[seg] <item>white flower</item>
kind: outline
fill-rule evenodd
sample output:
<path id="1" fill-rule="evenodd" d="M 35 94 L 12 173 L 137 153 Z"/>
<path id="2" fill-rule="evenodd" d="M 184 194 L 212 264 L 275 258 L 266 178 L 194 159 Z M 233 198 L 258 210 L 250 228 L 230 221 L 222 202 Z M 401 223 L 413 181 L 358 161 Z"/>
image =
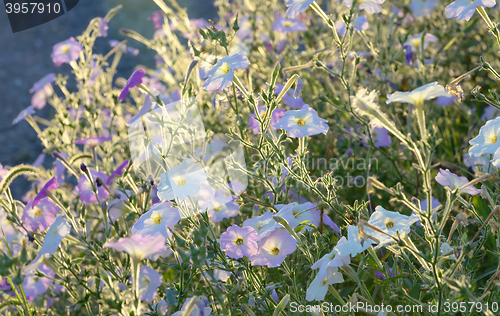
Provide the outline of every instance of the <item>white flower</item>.
<path id="1" fill-rule="evenodd" d="M 485 154 L 476 157 L 468 153 L 464 153 L 466 154 L 463 154 L 463 159 L 464 165 L 471 168 L 474 172 L 478 172 L 480 168 L 482 172 L 486 172 L 488 171 L 490 160 L 489 162 L 489 157 Z M 495 156 L 494 159 L 495 161 Z"/>
<path id="2" fill-rule="evenodd" d="M 132 228 L 132 234 L 139 234 L 145 236 L 157 236 L 161 235 L 167 239 L 173 235 L 168 229 L 173 230 L 175 225 L 181 219 L 181 215 L 179 209 L 175 208 L 171 202 L 166 202 L 162 203 L 158 203 L 151 207 L 149 211 L 142 215 Z"/>
<path id="3" fill-rule="evenodd" d="M 437 182 L 443 186 L 450 188 L 452 191 L 461 187 L 470 181 L 465 177 L 460 177 L 450 172 L 448 168 L 445 170 L 441 169 L 435 179 Z M 468 186 L 458 191 L 460 192 L 467 193 L 471 195 L 476 195 L 482 192 L 473 186 Z"/>
<path id="4" fill-rule="evenodd" d="M 360 10 L 364 10 L 368 13 L 372 14 L 376 13 L 380 13 L 382 10 L 381 4 L 385 2 L 385 0 L 359 0 L 358 2 Z M 343 0 L 343 4 L 351 8 L 354 1 L 352 0 Z"/>
<path id="5" fill-rule="evenodd" d="M 339 267 L 350 264 L 351 261 L 349 255 L 345 255 L 341 256 L 338 251 L 336 246 L 331 252 L 325 255 L 320 259 L 312 265 L 311 269 L 325 269 L 335 267 Z M 347 244 L 347 240 L 344 236 L 338 241 L 337 245 Z"/>
<path id="6" fill-rule="evenodd" d="M 149 266 L 141 266 L 139 274 L 139 287 L 141 294 L 141 300 L 149 303 L 153 302 L 157 294 L 157 289 L 162 283 L 163 276 Z"/>
<path id="7" fill-rule="evenodd" d="M 472 146 L 469 150 L 469 154 L 472 156 L 478 157 L 484 154 L 494 154 L 500 146 L 500 142 L 498 142 L 498 137 L 500 134 L 500 117 L 495 118 L 495 119 L 487 121 L 485 125 L 481 127 L 480 131 L 478 136 L 468 142 Z"/>
<path id="8" fill-rule="evenodd" d="M 320 269 L 318 273 L 315 278 L 309 286 L 306 293 L 306 301 L 312 301 L 314 300 L 319 301 L 323 300 L 328 290 L 330 284 L 340 283 L 344 282 L 344 280 L 341 272 L 338 271 L 338 268 L 334 267 L 326 269 Z"/>
<path id="9" fill-rule="evenodd" d="M 447 243 L 442 243 L 440 247 L 440 252 L 441 256 L 448 253 L 453 252 L 453 248 Z M 452 260 L 456 260 L 456 256 L 452 253 L 452 254 L 445 257 L 446 258 Z"/>
<path id="10" fill-rule="evenodd" d="M 368 223 L 387 234 L 384 234 L 369 228 L 365 228 L 366 233 L 378 239 L 380 242 L 374 249 L 380 248 L 394 242 L 394 239 L 388 236 L 397 236 L 397 231 L 400 234 L 405 233 L 409 234 L 411 225 L 418 221 L 419 217 L 415 215 L 408 216 L 395 212 L 388 211 L 381 206 L 377 206 L 374 213 L 371 216 Z"/>
<path id="11" fill-rule="evenodd" d="M 46 254 L 51 255 L 56 252 L 62 239 L 69 235 L 71 227 L 67 222 L 65 214 L 60 214 L 55 220 L 47 232 L 45 236 L 44 241 L 38 255 L 39 256 Z"/>
<path id="12" fill-rule="evenodd" d="M 335 248 L 339 255 L 344 256 L 350 256 L 354 257 L 358 254 L 361 253 L 370 247 L 375 242 L 370 239 L 363 240 L 363 238 L 360 234 L 358 227 L 351 225 L 348 228 L 348 238 L 346 242 L 342 243 L 339 242 Z"/>
<path id="13" fill-rule="evenodd" d="M 423 106 L 424 101 L 433 99 L 442 96 L 451 97 L 451 95 L 446 91 L 444 87 L 435 82 L 424 85 L 410 92 L 402 92 L 398 91 L 392 94 L 387 95 L 387 104 L 394 102 L 408 103 L 417 106 Z"/>
<path id="14" fill-rule="evenodd" d="M 178 197 L 180 200 L 184 200 L 188 197 L 186 196 L 195 197 L 200 190 L 202 183 L 206 181 L 208 177 L 203 168 L 200 164 L 196 163 L 186 158 L 181 164 L 172 168 L 167 172 L 161 175 L 161 180 L 158 186 L 158 197 L 163 201 L 172 200 Z"/>

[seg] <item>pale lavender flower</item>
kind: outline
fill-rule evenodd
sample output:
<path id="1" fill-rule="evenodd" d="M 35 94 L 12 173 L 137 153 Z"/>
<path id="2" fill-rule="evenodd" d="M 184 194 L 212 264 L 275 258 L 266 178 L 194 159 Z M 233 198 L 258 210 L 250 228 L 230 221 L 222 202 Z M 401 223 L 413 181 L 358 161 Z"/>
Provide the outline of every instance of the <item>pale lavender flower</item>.
<path id="1" fill-rule="evenodd" d="M 232 226 L 227 228 L 226 232 L 221 234 L 220 239 L 221 248 L 225 251 L 227 256 L 236 259 L 242 258 L 244 256 L 250 257 L 257 253 L 258 247 L 256 242 L 257 238 L 257 233 L 251 226 L 241 227 L 233 224 Z"/>
<path id="2" fill-rule="evenodd" d="M 432 198 L 431 205 L 431 209 L 433 210 L 437 208 L 437 207 L 441 205 L 440 201 L 437 198 L 433 197 Z M 420 209 L 423 211 L 427 211 L 427 199 L 428 198 L 424 199 L 420 202 Z M 432 220 L 436 220 L 439 212 L 434 212 L 431 217 Z M 414 224 L 420 227 L 422 227 L 421 221 L 418 221 Z M 412 215 L 415 214 L 416 214 L 413 210 Z"/>
<path id="3" fill-rule="evenodd" d="M 428 48 L 429 44 L 434 43 L 438 41 L 438 38 L 434 35 L 430 33 L 426 33 L 424 36 L 422 32 L 414 36 L 408 38 L 407 41 L 402 45 L 411 47 L 412 51 L 415 52 L 421 49 L 422 45 L 423 44 L 423 46 L 424 50 Z M 423 37 L 423 42 L 422 44 L 422 35 Z"/>
<path id="4" fill-rule="evenodd" d="M 7 213 L 0 205 L 0 227 L 3 231 L 3 233 L 0 231 L 2 239 L 3 239 L 3 235 L 4 233 L 6 237 L 8 242 L 9 242 L 16 236 L 18 231 L 14 226 L 12 222 L 8 219 L 7 218 Z"/>
<path id="5" fill-rule="evenodd" d="M 276 214 L 269 211 L 260 216 L 255 216 L 250 219 L 245 220 L 243 223 L 243 227 L 249 226 L 253 228 L 257 232 L 258 236 L 258 240 L 259 240 L 266 236 L 271 232 L 274 231 L 274 228 L 277 227 L 277 223 L 273 220 L 272 216 Z"/>
<path id="6" fill-rule="evenodd" d="M 234 74 L 235 69 L 243 69 L 249 66 L 249 59 L 240 52 L 237 54 L 223 57 L 207 72 L 208 78 L 204 83 L 202 87 L 206 90 L 210 91 L 221 90 L 231 86 L 233 80 Z"/>
<path id="7" fill-rule="evenodd" d="M 95 147 L 100 144 L 106 141 L 110 141 L 111 139 L 111 137 L 98 136 L 92 136 L 94 137 L 83 138 L 75 141 L 74 144 L 81 145 L 88 145 L 91 147 Z"/>
<path id="8" fill-rule="evenodd" d="M 370 122 L 369 126 L 370 132 L 374 142 L 374 146 L 378 148 L 387 146 L 390 147 L 392 143 L 391 138 L 388 132 L 388 131 L 380 121 L 375 120 Z"/>
<path id="9" fill-rule="evenodd" d="M 174 225 L 180 221 L 181 217 L 179 209 L 173 206 L 172 202 L 162 202 L 164 203 L 159 203 L 152 206 L 149 211 L 142 215 L 133 226 L 131 232 L 135 235 L 137 234 L 145 236 L 157 236 L 162 235 L 166 239 L 170 238 L 172 234 L 170 230 L 174 231 Z"/>
<path id="10" fill-rule="evenodd" d="M 40 249 L 37 257 L 44 255 L 51 255 L 56 252 L 59 247 L 60 242 L 67 236 L 69 235 L 71 228 L 67 221 L 65 214 L 59 214 L 56 218 L 46 233 L 41 249 Z M 37 262 L 37 259 L 33 260 Z"/>
<path id="11" fill-rule="evenodd" d="M 45 198 L 38 201 L 40 202 L 37 206 L 33 206 L 32 202 L 29 202 L 24 209 L 22 218 L 21 219 L 25 228 L 30 231 L 36 231 L 37 229 L 43 232 L 49 227 L 50 227 L 55 220 L 56 216 L 60 209 L 53 202 L 47 198 Z"/>
<path id="12" fill-rule="evenodd" d="M 235 202 L 231 201 L 227 202 L 221 202 L 220 204 L 212 200 L 212 208 L 208 209 L 208 214 L 211 221 L 215 223 L 220 222 L 224 219 L 233 217 L 238 216 L 239 212 L 239 205 Z M 217 197 L 218 192 L 217 191 L 214 198 L 218 198 Z"/>
<path id="13" fill-rule="evenodd" d="M 271 114 L 271 119 L 269 124 L 269 128 L 274 129 L 273 124 L 278 123 L 279 119 L 283 117 L 285 113 L 285 109 L 275 109 Z M 259 122 L 255 119 L 256 115 L 257 114 L 253 113 L 249 115 L 250 119 L 249 122 L 249 126 L 252 130 L 254 134 L 260 134 L 260 126 Z M 259 112 L 259 116 L 262 118 L 265 116 L 266 112 L 266 107 L 264 106 L 259 106 L 258 108 Z"/>
<path id="14" fill-rule="evenodd" d="M 438 5 L 438 1 L 436 0 L 412 0 L 412 1 L 409 6 L 410 9 L 415 17 L 428 16 L 430 16 L 434 10 Z"/>
<path id="15" fill-rule="evenodd" d="M 328 121 L 320 118 L 315 110 L 309 107 L 306 103 L 301 110 L 294 110 L 286 111 L 283 117 L 276 123 L 273 126 L 277 128 L 286 130 L 289 137 L 298 138 L 315 135 L 321 133 L 326 134 L 329 128 L 326 123 Z"/>
<path id="16" fill-rule="evenodd" d="M 369 27 L 368 19 L 367 19 L 366 15 L 362 15 L 357 17 L 353 25 L 354 32 L 355 31 L 364 31 L 368 29 Z M 339 35 L 344 36 L 346 31 L 346 27 L 345 23 L 341 20 L 339 20 L 335 22 L 335 26 Z"/>
<path id="17" fill-rule="evenodd" d="M 33 93 L 43 88 L 47 85 L 51 85 L 51 83 L 55 80 L 56 74 L 52 73 L 49 73 L 34 84 L 32 88 L 28 91 L 31 93 Z"/>
<path id="18" fill-rule="evenodd" d="M 440 184 L 445 187 L 449 187 L 452 191 L 459 188 L 466 184 L 470 181 L 465 177 L 460 177 L 450 172 L 449 169 L 444 170 L 440 168 L 439 172 L 435 179 Z M 476 195 L 482 192 L 480 190 L 471 185 L 464 188 L 459 191 L 461 193 L 466 193 L 472 195 Z"/>
<path id="19" fill-rule="evenodd" d="M 179 311 L 175 313 L 171 315 L 173 316 L 212 316 L 211 311 L 212 313 L 212 310 L 209 306 L 209 302 L 207 298 L 204 296 L 195 296 L 197 297 L 192 297 L 187 299 L 183 305 L 180 311 Z M 188 306 L 193 306 L 190 313 L 186 313 L 186 311 Z M 192 300 L 195 300 L 194 305 L 191 305 Z"/>
<path id="20" fill-rule="evenodd" d="M 476 10 L 478 6 L 487 7 L 491 7 L 495 6 L 496 2 L 495 0 L 456 0 L 450 4 L 445 8 L 446 16 L 449 20 L 449 18 L 457 17 L 457 20 L 464 20 L 469 21 L 472 16 Z"/>
<path id="21" fill-rule="evenodd" d="M 32 301 L 36 297 L 45 293 L 48 289 L 51 284 L 53 284 L 52 278 L 56 277 L 55 276 L 55 272 L 51 269 L 44 263 L 43 263 L 38 266 L 38 270 L 42 273 L 48 277 L 39 277 L 34 274 L 29 274 L 25 275 L 22 285 L 26 296 L 28 300 Z"/>
<path id="22" fill-rule="evenodd" d="M 81 200 L 88 206 L 91 202 L 92 203 L 98 204 L 97 198 L 92 189 L 92 185 L 87 179 L 86 175 L 82 175 L 78 181 L 78 185 L 76 187 L 76 191 L 79 195 Z M 106 182 L 108 178 L 107 174 L 89 169 L 90 174 L 94 183 L 98 177 L 104 182 Z M 105 200 L 109 195 L 108 191 L 102 185 L 97 188 L 97 195 L 100 200 Z"/>
<path id="23" fill-rule="evenodd" d="M 127 210 L 126 201 L 128 201 L 130 193 L 129 191 L 126 192 L 127 194 L 119 190 L 116 190 L 114 194 L 114 199 L 108 202 L 108 215 L 111 222 L 112 223 L 114 222 L 123 215 L 126 211 Z"/>
<path id="24" fill-rule="evenodd" d="M 67 40 L 56 44 L 53 48 L 53 51 L 51 55 L 53 61 L 56 66 L 60 66 L 64 63 L 70 63 L 71 61 L 75 61 L 79 58 L 79 54 L 84 48 L 72 37 Z"/>
<path id="25" fill-rule="evenodd" d="M 143 82 L 143 78 L 145 74 L 145 70 L 144 69 L 141 69 L 134 71 L 132 75 L 129 78 L 126 84 L 120 94 L 117 100 L 119 101 L 124 100 L 127 96 L 130 89 Z"/>
<path id="26" fill-rule="evenodd" d="M 47 102 L 47 98 L 51 96 L 53 93 L 53 91 L 50 85 L 48 85 L 43 87 L 35 92 L 31 99 L 31 104 L 34 108 L 39 110 L 45 107 L 45 106 Z"/>
<path id="27" fill-rule="evenodd" d="M 302 98 L 302 97 L 295 98 L 292 91 L 288 90 L 284 95 L 282 99 L 285 105 L 286 105 L 293 109 L 300 109 L 306 104 Z M 279 95 L 284 87 L 285 86 L 281 84 L 277 84 L 275 85 L 274 94 Z"/>
<path id="28" fill-rule="evenodd" d="M 112 248 L 118 251 L 128 253 L 132 257 L 137 260 L 150 259 L 148 260 L 156 261 L 160 255 L 165 258 L 173 252 L 166 246 L 166 240 L 162 235 L 152 236 L 132 235 L 134 236 L 121 238 L 116 242 L 107 242 L 104 247 Z"/>
<path id="29" fill-rule="evenodd" d="M 32 164 L 33 167 L 38 167 L 43 164 L 44 160 L 45 160 L 46 154 L 42 153 L 43 154 L 40 154 Z"/>
<path id="30" fill-rule="evenodd" d="M 385 2 L 385 0 L 360 0 L 356 3 L 358 3 L 359 7 L 360 10 L 364 10 L 368 13 L 372 14 L 376 13 L 380 13 L 382 10 L 381 4 Z M 343 0 L 343 2 L 342 3 L 350 8 L 352 7 L 354 1 L 352 0 Z"/>
<path id="31" fill-rule="evenodd" d="M 109 28 L 108 24 L 106 20 L 107 19 L 102 18 L 98 18 L 98 37 L 107 37 L 108 33 L 107 32 Z"/>
<path id="32" fill-rule="evenodd" d="M 56 189 L 57 187 L 57 181 L 56 177 L 54 177 L 47 182 L 45 184 L 36 196 L 32 203 L 33 206 L 35 206 L 39 204 L 41 199 L 46 198 L 47 196 L 47 191 Z"/>
<path id="33" fill-rule="evenodd" d="M 295 18 L 300 14 L 305 12 L 309 6 L 311 4 L 315 1 L 313 0 L 288 0 L 285 4 L 288 8 L 286 12 L 286 16 L 290 18 Z"/>
<path id="34" fill-rule="evenodd" d="M 164 22 L 164 17 L 162 12 L 160 11 L 154 11 L 151 16 L 147 18 L 149 21 L 153 21 L 154 25 L 154 29 L 161 29 Z"/>
<path id="35" fill-rule="evenodd" d="M 139 274 L 139 285 L 141 300 L 150 303 L 154 301 L 157 295 L 157 288 L 160 287 L 163 279 L 163 276 L 149 266 L 141 266 Z"/>
<path id="36" fill-rule="evenodd" d="M 443 107 L 453 105 L 457 100 L 458 102 L 458 98 L 454 96 L 441 96 L 435 99 L 435 101 L 436 105 Z"/>
<path id="37" fill-rule="evenodd" d="M 267 267 L 271 268 L 280 266 L 287 256 L 295 251 L 297 242 L 293 237 L 289 235 L 287 231 L 282 229 L 276 229 L 266 237 L 259 241 L 257 253 L 249 258 L 253 266 L 254 265 L 267 265 Z"/>
<path id="38" fill-rule="evenodd" d="M 464 153 L 466 154 L 463 154 L 463 161 L 465 166 L 472 168 L 473 171 L 476 172 L 480 170 L 484 172 L 487 172 L 489 167 L 490 162 L 488 156 L 490 155 L 484 154 L 482 155 L 477 157 L 473 156 L 468 153 Z"/>
<path id="39" fill-rule="evenodd" d="M 201 189 L 201 184 L 206 181 L 208 176 L 201 165 L 189 159 L 185 159 L 182 164 L 171 168 L 168 172 L 162 174 L 160 182 L 158 185 L 158 197 L 163 201 L 171 200 L 178 198 L 184 201 L 188 196 L 195 197 Z"/>
<path id="40" fill-rule="evenodd" d="M 294 202 L 294 203 L 284 205 L 280 204 L 275 205 L 275 207 L 279 212 L 275 214 L 285 219 L 292 228 L 296 228 L 300 223 L 306 223 L 314 225 L 315 227 L 319 227 L 321 222 L 321 212 L 315 204 L 308 202 L 302 204 L 298 204 Z M 340 233 L 339 227 L 323 212 L 322 218 L 324 224 L 332 228 L 335 232 Z M 305 229 L 308 230 L 312 229 L 310 226 L 306 225 Z"/>
<path id="41" fill-rule="evenodd" d="M 16 118 L 12 121 L 12 125 L 14 125 L 25 119 L 27 117 L 35 113 L 34 107 L 31 104 L 30 106 L 20 112 Z"/>
<path id="42" fill-rule="evenodd" d="M 122 45 L 120 48 L 123 53 L 129 53 L 135 56 L 139 54 L 139 49 L 126 45 Z M 120 42 L 116 40 L 111 40 L 108 42 L 111 47 L 115 47 L 120 44 Z"/>
<path id="43" fill-rule="evenodd" d="M 285 33 L 300 31 L 304 31 L 307 30 L 307 26 L 303 23 L 296 19 L 290 19 L 281 17 L 276 20 L 271 27 L 273 31 Z"/>

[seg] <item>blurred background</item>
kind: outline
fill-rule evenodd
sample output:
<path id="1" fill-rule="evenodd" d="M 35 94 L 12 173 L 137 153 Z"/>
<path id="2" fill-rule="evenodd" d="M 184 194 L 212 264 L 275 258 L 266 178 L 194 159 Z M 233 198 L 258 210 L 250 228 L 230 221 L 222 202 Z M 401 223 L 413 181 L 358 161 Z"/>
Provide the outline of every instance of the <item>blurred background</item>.
<path id="1" fill-rule="evenodd" d="M 0 4 L 0 163 L 4 166 L 14 166 L 21 163 L 32 164 L 42 152 L 43 148 L 34 131 L 25 120 L 12 127 L 12 122 L 22 110 L 30 105 L 32 96 L 29 91 L 33 84 L 48 73 L 60 73 L 69 76 L 72 68 L 67 64 L 57 67 L 52 62 L 51 55 L 53 45 L 66 39 L 80 35 L 93 17 L 104 17 L 108 10 L 122 3 L 123 8 L 109 23 L 108 37 L 97 39 L 95 51 L 99 53 L 110 51 L 109 40 L 116 39 L 121 41 L 127 38 L 119 33 L 120 28 L 132 29 L 149 38 L 154 34 L 153 22 L 146 19 L 159 7 L 151 0 L 81 0 L 73 10 L 54 20 L 39 26 L 17 33 L 12 32 L 3 4 Z M 143 45 L 128 38 L 128 44 L 140 50 L 139 56 L 124 54 L 119 66 L 117 77 L 128 78 L 137 64 L 155 68 L 154 54 L 146 49 Z M 190 18 L 216 18 L 217 12 L 213 4 L 214 0 L 179 0 L 180 5 L 187 8 Z M 19 199 L 31 185 L 21 176 L 13 184 L 12 189 L 14 197 Z M 39 111 L 35 114 L 48 119 L 53 110 L 49 105 Z M 51 166 L 53 159 L 47 156 L 44 165 Z"/>

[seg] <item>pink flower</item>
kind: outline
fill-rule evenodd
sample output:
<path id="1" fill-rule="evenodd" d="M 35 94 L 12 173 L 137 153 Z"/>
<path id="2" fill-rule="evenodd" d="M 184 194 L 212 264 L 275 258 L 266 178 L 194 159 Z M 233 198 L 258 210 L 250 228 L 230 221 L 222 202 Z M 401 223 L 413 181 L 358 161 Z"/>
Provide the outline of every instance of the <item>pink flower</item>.
<path id="1" fill-rule="evenodd" d="M 33 206 L 33 202 L 28 203 L 24 209 L 22 220 L 25 228 L 30 231 L 34 231 L 36 230 L 45 231 L 55 221 L 56 215 L 59 211 L 59 209 L 52 201 L 47 198 L 42 198 L 36 206 Z"/>
<path id="2" fill-rule="evenodd" d="M 254 265 L 266 265 L 271 268 L 280 266 L 287 256 L 296 250 L 297 241 L 284 230 L 282 229 L 276 229 L 258 243 L 258 252 L 249 258 L 253 266 Z"/>
<path id="3" fill-rule="evenodd" d="M 135 259 L 138 260 L 148 259 L 153 261 L 157 260 L 159 256 L 166 257 L 172 253 L 170 249 L 166 245 L 166 241 L 164 237 L 160 235 L 158 236 L 150 236 L 134 235 L 130 237 L 124 237 L 120 238 L 117 242 L 107 242 L 104 247 L 112 248 L 118 251 L 125 252 Z"/>
<path id="4" fill-rule="evenodd" d="M 257 235 L 256 231 L 251 227 L 248 226 L 244 227 L 240 227 L 234 224 L 230 227 L 221 235 L 220 240 L 221 248 L 226 251 L 226 255 L 232 258 L 237 259 L 241 258 L 245 256 L 249 257 L 255 255 L 258 249 L 257 242 L 256 244 Z"/>
<path id="5" fill-rule="evenodd" d="M 91 147 L 95 147 L 103 142 L 112 140 L 111 139 L 111 137 L 97 136 L 92 136 L 94 137 L 83 138 L 75 141 L 74 144 L 81 145 L 88 145 Z"/>
<path id="6" fill-rule="evenodd" d="M 56 66 L 60 66 L 64 63 L 69 63 L 72 61 L 76 61 L 79 57 L 79 55 L 83 48 L 75 39 L 76 38 L 71 37 L 71 38 L 67 40 L 54 45 L 52 54 L 51 55 L 53 61 Z"/>

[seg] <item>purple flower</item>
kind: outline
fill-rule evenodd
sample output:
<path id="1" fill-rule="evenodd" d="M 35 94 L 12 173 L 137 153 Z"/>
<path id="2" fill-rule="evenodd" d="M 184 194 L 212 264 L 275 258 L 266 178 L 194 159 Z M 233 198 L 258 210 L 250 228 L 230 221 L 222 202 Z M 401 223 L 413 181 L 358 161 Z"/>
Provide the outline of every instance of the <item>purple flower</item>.
<path id="1" fill-rule="evenodd" d="M 355 31 L 364 31 L 368 29 L 369 28 L 369 24 L 366 15 L 362 15 L 357 17 L 354 23 L 353 27 Z M 335 26 L 339 35 L 343 36 L 345 35 L 346 27 L 345 23 L 341 20 L 339 20 L 335 22 Z"/>
<path id="2" fill-rule="evenodd" d="M 33 85 L 33 87 L 28 91 L 31 93 L 33 93 L 43 88 L 47 85 L 51 84 L 55 79 L 56 75 L 53 73 L 49 73 Z"/>
<path id="3" fill-rule="evenodd" d="M 405 53 L 405 61 L 407 66 L 411 66 L 413 64 L 413 60 L 414 56 L 413 50 L 411 45 L 403 45 L 403 46 Z"/>
<path id="4" fill-rule="evenodd" d="M 130 161 L 130 159 L 127 159 L 114 171 L 112 173 L 109 177 L 106 183 L 108 186 L 114 178 L 118 175 L 122 175 L 123 170 L 127 167 Z"/>
<path id="5" fill-rule="evenodd" d="M 288 0 L 285 4 L 288 8 L 286 12 L 286 16 L 290 18 L 295 18 L 300 14 L 305 12 L 309 6 L 311 4 L 315 1 L 313 0 Z"/>
<path id="6" fill-rule="evenodd" d="M 55 272 L 51 269 L 44 263 L 43 263 L 38 266 L 38 270 L 44 274 L 49 277 L 39 277 L 34 274 L 27 274 L 24 278 L 24 280 L 22 284 L 26 297 L 31 301 L 37 296 L 44 294 L 48 289 L 48 288 L 53 282 L 52 280 L 55 276 Z"/>
<path id="7" fill-rule="evenodd" d="M 22 120 L 23 120 L 27 117 L 35 113 L 34 107 L 31 104 L 30 106 L 20 112 L 17 117 L 13 120 L 12 125 L 14 125 L 18 123 Z"/>
<path id="8" fill-rule="evenodd" d="M 288 106 L 293 109 L 299 109 L 303 107 L 306 103 L 304 101 L 301 97 L 297 98 L 294 97 L 292 91 L 288 90 L 286 94 L 283 97 L 284 104 Z M 277 96 L 281 92 L 284 86 L 284 85 L 280 84 L 276 84 L 274 92 Z"/>
<path id="9" fill-rule="evenodd" d="M 46 106 L 47 98 L 51 96 L 53 92 L 51 85 L 49 84 L 36 91 L 32 97 L 31 102 L 31 104 L 34 108 L 39 110 Z"/>
<path id="10" fill-rule="evenodd" d="M 279 121 L 279 119 L 283 117 L 285 113 L 285 109 L 275 109 L 272 113 L 269 127 L 273 129 L 276 129 L 272 126 Z M 249 125 L 252 130 L 254 134 L 260 134 L 260 126 L 259 122 L 255 119 L 256 115 L 257 114 L 253 113 L 249 115 L 250 118 Z M 257 107 L 259 111 L 259 115 L 262 119 L 265 116 L 266 112 L 266 107 L 262 106 Z"/>
<path id="11" fill-rule="evenodd" d="M 126 45 L 122 45 L 121 47 L 121 51 L 124 53 L 130 53 L 135 56 L 139 54 L 139 50 L 136 48 L 131 47 Z M 115 47 L 120 44 L 120 42 L 116 40 L 111 40 L 108 42 L 111 47 Z"/>
<path id="12" fill-rule="evenodd" d="M 307 30 L 307 28 L 305 24 L 296 19 L 290 19 L 281 17 L 277 19 L 275 23 L 273 23 L 272 28 L 273 31 L 285 33 L 293 32 L 298 31 L 303 31 Z"/>
<path id="13" fill-rule="evenodd" d="M 53 51 L 51 55 L 53 61 L 56 66 L 60 66 L 64 63 L 69 63 L 72 61 L 76 61 L 79 57 L 79 55 L 83 48 L 75 39 L 76 38 L 71 37 L 71 38 L 65 41 L 58 43 L 53 47 Z"/>
<path id="14" fill-rule="evenodd" d="M 107 19 L 102 18 L 98 18 L 98 37 L 107 37 L 108 33 L 107 32 L 109 28 L 108 24 L 106 20 Z"/>
<path id="15" fill-rule="evenodd" d="M 435 179 L 440 184 L 445 187 L 449 187 L 452 191 L 461 187 L 470 181 L 465 177 L 460 177 L 450 172 L 449 169 L 444 170 L 440 168 L 439 172 Z M 473 186 L 468 186 L 460 190 L 459 193 L 461 192 L 466 193 L 472 195 L 476 195 L 482 192 Z"/>
<path id="16" fill-rule="evenodd" d="M 163 13 L 160 11 L 154 11 L 150 17 L 148 17 L 149 22 L 150 21 L 153 21 L 154 25 L 154 29 L 158 29 L 161 28 L 164 22 L 164 20 Z"/>
<path id="17" fill-rule="evenodd" d="M 91 147 L 95 147 L 103 142 L 112 140 L 111 139 L 111 137 L 97 136 L 92 136 L 94 137 L 83 138 L 75 141 L 74 144 L 79 145 L 88 145 Z"/>
<path id="18" fill-rule="evenodd" d="M 97 198 L 92 189 L 92 186 L 85 175 L 82 175 L 79 180 L 77 185 L 76 190 L 79 195 L 81 200 L 88 206 L 91 203 L 98 203 Z M 101 172 L 96 171 L 89 169 L 94 184 L 98 176 L 105 184 L 108 179 L 107 175 Z M 97 187 L 97 195 L 100 200 L 105 200 L 109 195 L 108 191 L 102 186 Z"/>
<path id="19" fill-rule="evenodd" d="M 240 52 L 237 54 L 221 58 L 208 72 L 208 79 L 204 83 L 202 87 L 206 90 L 210 91 L 221 90 L 231 86 L 234 74 L 234 69 L 242 69 L 246 68 L 250 64 L 247 57 Z"/>
<path id="20" fill-rule="evenodd" d="M 372 121 L 369 125 L 370 132 L 374 141 L 374 145 L 378 148 L 386 146 L 390 147 L 392 142 L 391 139 L 390 135 L 388 134 L 388 130 L 378 121 Z"/>
<path id="21" fill-rule="evenodd" d="M 287 231 L 282 229 L 276 229 L 258 243 L 258 249 L 257 253 L 249 258 L 253 266 L 254 265 L 267 265 L 267 267 L 271 268 L 280 266 L 287 256 L 295 251 L 297 242 L 293 237 L 289 235 Z"/>
<path id="22" fill-rule="evenodd" d="M 478 6 L 491 7 L 495 6 L 496 2 L 495 0 L 456 0 L 449 5 L 445 8 L 446 16 L 449 20 L 449 18 L 457 17 L 457 20 L 464 20 L 469 21 L 472 16 L 476 10 Z"/>
<path id="23" fill-rule="evenodd" d="M 412 0 L 412 1 L 409 6 L 410 9 L 415 17 L 428 16 L 430 16 L 434 10 L 438 5 L 438 1 L 436 0 Z"/>
<path id="24" fill-rule="evenodd" d="M 121 92 L 117 100 L 119 101 L 123 100 L 127 97 L 129 89 L 130 89 L 137 85 L 142 83 L 144 75 L 145 75 L 145 71 L 144 69 L 135 70 L 128 80 L 125 86 Z"/>
<path id="25" fill-rule="evenodd" d="M 225 251 L 227 256 L 236 259 L 242 258 L 244 256 L 250 257 L 257 253 L 258 247 L 256 242 L 257 238 L 257 233 L 251 226 L 240 227 L 234 224 L 230 227 L 225 232 L 221 234 L 220 239 L 221 248 Z"/>
<path id="26" fill-rule="evenodd" d="M 286 130 L 289 137 L 298 138 L 315 135 L 321 133 L 326 134 L 329 128 L 327 124 L 324 124 L 329 121 L 320 118 L 315 110 L 309 107 L 306 103 L 301 110 L 294 110 L 286 111 L 283 117 L 276 123 L 273 126 L 277 128 Z"/>
<path id="27" fill-rule="evenodd" d="M 443 107 L 453 105 L 457 100 L 458 102 L 458 98 L 454 96 L 441 96 L 436 99 L 435 100 L 436 105 Z"/>
<path id="28" fill-rule="evenodd" d="M 118 251 L 128 253 L 132 257 L 137 260 L 149 259 L 150 260 L 156 261 L 159 256 L 164 257 L 164 258 L 171 254 L 171 250 L 166 246 L 166 241 L 164 237 L 160 235 L 156 236 L 150 236 L 134 235 L 130 237 L 124 237 L 120 238 L 117 242 L 108 242 L 103 246 L 108 248 L 112 248 Z"/>
<path id="29" fill-rule="evenodd" d="M 43 154 L 40 154 L 32 165 L 34 167 L 38 167 L 43 164 L 44 160 L 45 160 L 46 154 L 42 153 Z"/>
<path id="30" fill-rule="evenodd" d="M 32 202 L 28 203 L 24 209 L 22 218 L 21 219 L 25 228 L 30 231 L 36 231 L 37 229 L 40 231 L 45 231 L 55 221 L 56 215 L 59 211 L 59 209 L 53 202 L 46 198 L 41 200 L 37 206 L 33 206 Z"/>
<path id="31" fill-rule="evenodd" d="M 157 294 L 157 288 L 160 287 L 163 279 L 163 276 L 149 266 L 141 266 L 139 274 L 139 287 L 141 294 L 141 300 L 150 303 L 154 301 Z"/>
<path id="32" fill-rule="evenodd" d="M 56 177 L 54 177 L 46 183 L 42 188 L 33 201 L 32 204 L 34 206 L 38 205 L 40 202 L 40 200 L 47 197 L 47 191 L 49 190 L 53 190 L 57 188 L 57 181 Z"/>

